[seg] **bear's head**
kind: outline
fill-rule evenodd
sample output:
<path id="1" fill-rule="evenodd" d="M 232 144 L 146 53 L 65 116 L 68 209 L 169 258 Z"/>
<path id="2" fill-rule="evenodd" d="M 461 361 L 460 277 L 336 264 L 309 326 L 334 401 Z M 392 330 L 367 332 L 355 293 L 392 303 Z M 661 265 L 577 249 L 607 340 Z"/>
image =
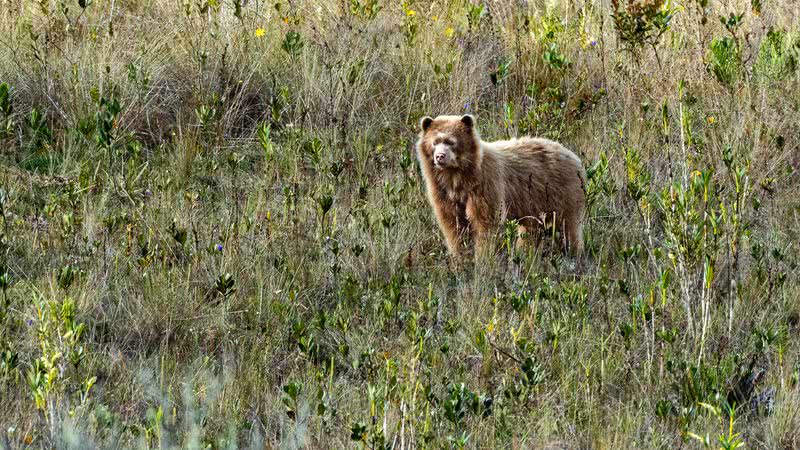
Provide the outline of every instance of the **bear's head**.
<path id="1" fill-rule="evenodd" d="M 427 116 L 423 117 L 420 122 L 420 136 L 418 146 L 418 155 L 422 164 L 427 164 L 435 170 L 440 171 L 454 171 L 469 172 L 480 164 L 480 139 L 475 128 L 475 118 L 469 114 L 463 116 L 439 116 L 434 119 Z"/>

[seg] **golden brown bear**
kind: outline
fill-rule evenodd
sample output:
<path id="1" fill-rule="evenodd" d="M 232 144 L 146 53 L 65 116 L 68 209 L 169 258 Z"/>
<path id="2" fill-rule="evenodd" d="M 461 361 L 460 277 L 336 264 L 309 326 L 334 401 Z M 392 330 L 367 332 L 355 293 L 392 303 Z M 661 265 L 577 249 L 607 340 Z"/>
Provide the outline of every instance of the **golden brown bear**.
<path id="1" fill-rule="evenodd" d="M 463 238 L 471 234 L 478 255 L 492 248 L 489 242 L 492 236 L 506 219 L 516 219 L 525 230 L 532 230 L 545 224 L 555 224 L 559 226 L 566 247 L 578 258 L 583 250 L 582 233 L 582 222 L 586 205 L 585 189 L 586 177 L 581 161 L 576 155 L 559 144 L 545 139 L 525 137 L 505 141 L 482 142 L 476 129 L 474 117 L 470 115 L 456 116 L 423 117 L 420 122 L 421 131 L 417 145 L 417 154 L 426 183 L 428 196 L 446 240 L 448 250 L 455 258 L 461 254 Z"/>

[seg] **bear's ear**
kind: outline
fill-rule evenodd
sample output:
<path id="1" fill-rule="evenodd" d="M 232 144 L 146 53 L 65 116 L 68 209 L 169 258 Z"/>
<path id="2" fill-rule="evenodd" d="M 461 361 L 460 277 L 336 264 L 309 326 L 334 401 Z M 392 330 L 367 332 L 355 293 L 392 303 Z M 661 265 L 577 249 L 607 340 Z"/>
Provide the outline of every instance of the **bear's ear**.
<path id="1" fill-rule="evenodd" d="M 420 121 L 420 129 L 424 132 L 426 132 L 431 125 L 433 121 L 433 119 L 432 118 L 428 116 L 424 116 Z"/>
<path id="2" fill-rule="evenodd" d="M 462 116 L 461 121 L 468 129 L 472 129 L 474 126 L 475 120 L 473 116 L 469 114 L 466 114 Z"/>

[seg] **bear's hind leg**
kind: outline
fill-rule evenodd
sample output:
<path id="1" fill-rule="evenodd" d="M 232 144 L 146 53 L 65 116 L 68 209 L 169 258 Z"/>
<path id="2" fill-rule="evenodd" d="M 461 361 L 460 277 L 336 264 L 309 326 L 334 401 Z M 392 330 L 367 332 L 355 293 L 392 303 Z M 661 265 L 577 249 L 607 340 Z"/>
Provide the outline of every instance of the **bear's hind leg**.
<path id="1" fill-rule="evenodd" d="M 582 232 L 583 225 L 581 219 L 576 213 L 565 218 L 564 222 L 565 242 L 567 250 L 579 261 L 583 251 L 583 239 Z"/>

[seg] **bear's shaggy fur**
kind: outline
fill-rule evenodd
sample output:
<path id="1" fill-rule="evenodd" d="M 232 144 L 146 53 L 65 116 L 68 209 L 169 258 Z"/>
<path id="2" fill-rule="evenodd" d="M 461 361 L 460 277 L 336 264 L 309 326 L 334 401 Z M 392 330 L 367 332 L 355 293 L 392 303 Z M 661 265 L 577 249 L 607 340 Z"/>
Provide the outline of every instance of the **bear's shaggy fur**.
<path id="1" fill-rule="evenodd" d="M 471 115 L 453 116 L 423 117 L 420 122 L 421 129 L 417 146 L 417 154 L 426 184 L 428 196 L 446 240 L 449 252 L 456 257 L 461 254 L 463 239 L 470 234 L 475 244 L 476 253 L 480 254 L 491 248 L 489 241 L 506 219 L 516 219 L 525 230 L 531 230 L 554 223 L 559 226 L 567 248 L 578 258 L 583 250 L 582 233 L 582 222 L 586 205 L 585 189 L 586 177 L 581 161 L 576 155 L 559 144 L 545 139 L 525 137 L 505 141 L 483 142 L 475 128 L 475 120 Z"/>

